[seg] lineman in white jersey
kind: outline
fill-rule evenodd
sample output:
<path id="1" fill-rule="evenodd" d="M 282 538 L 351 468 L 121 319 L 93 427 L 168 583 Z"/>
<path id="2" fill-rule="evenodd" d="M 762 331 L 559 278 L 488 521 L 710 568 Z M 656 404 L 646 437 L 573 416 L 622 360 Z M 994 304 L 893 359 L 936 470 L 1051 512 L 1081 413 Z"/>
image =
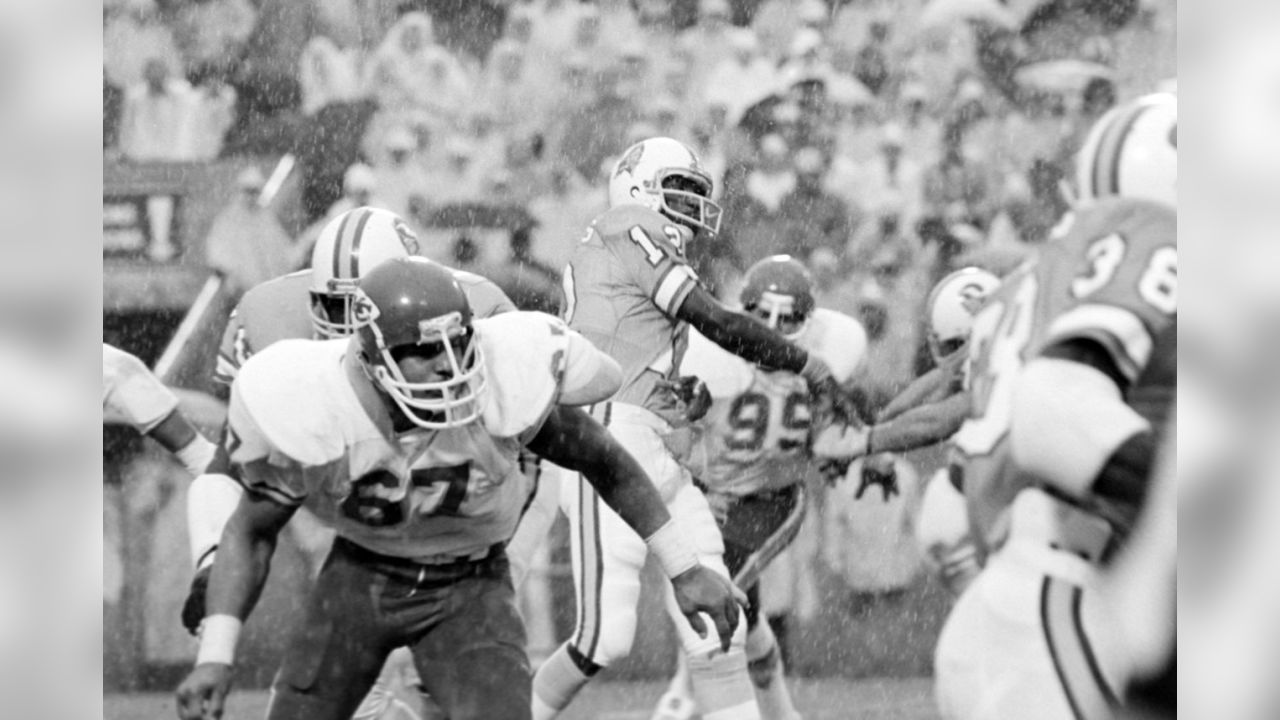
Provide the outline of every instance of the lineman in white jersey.
<path id="1" fill-rule="evenodd" d="M 748 592 L 746 654 L 762 717 L 768 720 L 792 720 L 798 717 L 783 677 L 777 642 L 768 622 L 760 622 L 758 582 L 761 571 L 794 541 L 807 507 L 805 480 L 811 458 L 808 450 L 813 417 L 807 384 L 799 374 L 783 370 L 767 370 L 734 355 L 693 330 L 681 368 L 682 375 L 705 382 L 711 405 L 690 397 L 692 416 L 704 409 L 706 414 L 667 436 L 670 446 L 706 495 L 725 541 L 725 562 L 736 585 Z M 744 310 L 827 363 L 837 383 L 848 383 L 864 361 L 868 339 L 859 321 L 838 312 L 815 307 L 811 276 L 802 264 L 787 255 L 762 259 L 748 270 L 740 297 Z M 690 716 L 694 705 L 684 662 L 654 717 L 665 720 Z"/>
<path id="2" fill-rule="evenodd" d="M 727 580 L 701 565 L 638 464 L 587 414 L 569 406 L 603 399 L 615 391 L 621 378 L 618 366 L 553 316 L 516 312 L 474 322 L 465 294 L 448 270 L 419 257 L 385 262 L 361 279 L 354 310 L 360 326 L 354 338 L 327 342 L 281 341 L 246 362 L 232 388 L 227 449 L 232 470 L 247 490 L 226 528 L 210 584 L 209 605 L 196 667 L 177 691 L 180 716 L 189 720 L 220 716 L 229 687 L 238 631 L 265 583 L 276 536 L 298 507 L 305 504 L 339 535 L 305 611 L 301 613 L 274 684 L 268 720 L 346 720 L 370 688 L 392 648 L 409 645 L 423 683 L 452 720 L 522 720 L 529 717 L 530 674 L 504 550 L 530 490 L 516 458 L 522 445 L 583 474 L 647 542 L 672 579 L 678 604 L 697 632 L 709 632 L 699 613 L 708 614 L 723 638 L 737 622 L 739 595 Z"/>
<path id="3" fill-rule="evenodd" d="M 321 230 L 312 251 L 311 268 L 262 282 L 245 293 L 232 313 L 219 350 L 214 379 L 227 390 L 250 357 L 279 341 L 290 339 L 329 339 L 351 336 L 356 330 L 352 309 L 358 280 L 382 262 L 419 253 L 419 240 L 402 218 L 389 210 L 361 206 L 338 215 Z M 242 493 L 242 488 L 226 475 L 211 473 L 198 476 L 188 496 L 188 522 L 195 575 L 183 612 L 183 624 L 195 634 L 205 614 L 205 589 L 220 536 Z M 411 663 L 406 652 L 396 651 L 383 676 L 354 715 L 354 720 L 395 720 L 414 717 L 415 693 L 398 693 L 395 678 L 413 674 L 404 670 Z M 305 509 L 295 514 L 287 529 L 310 566 L 311 575 L 317 574 L 329 550 L 334 534 Z M 513 304 L 491 280 L 452 269 L 477 318 L 516 310 Z"/>

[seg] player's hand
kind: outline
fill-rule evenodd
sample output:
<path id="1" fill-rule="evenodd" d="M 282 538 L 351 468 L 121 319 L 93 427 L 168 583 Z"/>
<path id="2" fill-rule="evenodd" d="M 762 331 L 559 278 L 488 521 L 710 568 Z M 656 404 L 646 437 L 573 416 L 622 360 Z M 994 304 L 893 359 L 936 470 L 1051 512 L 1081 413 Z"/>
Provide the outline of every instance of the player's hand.
<path id="1" fill-rule="evenodd" d="M 194 575 L 189 592 L 181 611 L 181 618 L 183 626 L 193 635 L 197 635 L 201 624 L 206 614 L 206 595 L 212 568 L 212 562 L 199 569 Z"/>
<path id="2" fill-rule="evenodd" d="M 811 447 L 813 457 L 820 460 L 835 459 L 850 462 L 868 453 L 869 428 L 859 425 L 833 424 L 822 429 L 815 434 Z"/>
<path id="3" fill-rule="evenodd" d="M 869 457 L 863 463 L 860 483 L 855 495 L 855 500 L 861 499 L 864 493 L 873 485 L 877 485 L 881 488 L 883 501 L 888 502 L 890 498 L 900 493 L 897 483 L 895 458 L 892 454 L 885 453 Z"/>
<path id="4" fill-rule="evenodd" d="M 733 632 L 739 622 L 740 611 L 747 603 L 747 596 L 728 579 L 705 566 L 697 565 L 671 579 L 678 606 L 696 633 L 703 638 L 707 637 L 708 628 L 699 613 L 706 613 L 712 619 L 719 637 L 722 650 L 728 652 Z"/>
<path id="5" fill-rule="evenodd" d="M 673 392 L 683 407 L 683 414 L 686 421 L 692 423 L 704 417 L 712 403 L 712 397 L 705 383 L 696 376 L 681 376 L 673 380 L 660 380 L 659 385 Z"/>
<path id="6" fill-rule="evenodd" d="M 222 717 L 225 706 L 225 701 L 230 689 L 232 674 L 232 666 L 221 663 L 204 663 L 196 666 L 175 692 L 179 719 L 185 720 L 216 720 Z"/>
<path id="7" fill-rule="evenodd" d="M 810 391 L 815 416 L 829 418 L 832 422 L 848 424 L 862 424 L 850 393 L 846 392 L 835 379 L 826 363 L 814 354 L 810 354 L 805 366 L 801 371 Z"/>

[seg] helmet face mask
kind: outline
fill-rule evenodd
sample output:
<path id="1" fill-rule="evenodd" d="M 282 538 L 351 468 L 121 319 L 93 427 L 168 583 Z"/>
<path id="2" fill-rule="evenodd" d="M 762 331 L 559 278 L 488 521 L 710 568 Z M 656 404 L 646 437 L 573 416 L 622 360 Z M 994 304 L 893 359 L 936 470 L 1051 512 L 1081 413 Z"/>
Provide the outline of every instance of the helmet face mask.
<path id="1" fill-rule="evenodd" d="M 391 400 L 405 418 L 418 427 L 438 430 L 465 426 L 479 419 L 486 386 L 483 354 L 471 323 L 471 311 L 461 290 L 447 270 L 424 259 L 408 258 L 383 264 L 367 277 L 357 294 L 355 311 L 359 326 L 357 336 L 362 364 L 376 387 Z"/>
<path id="2" fill-rule="evenodd" d="M 808 324 L 810 315 L 797 311 L 797 300 L 794 296 L 766 291 L 761 294 L 761 298 L 745 310 L 788 339 L 795 340 L 804 332 Z"/>
<path id="3" fill-rule="evenodd" d="M 816 304 L 812 291 L 812 279 L 807 270 L 800 262 L 786 255 L 777 255 L 760 260 L 747 271 L 740 299 L 745 311 L 758 319 L 790 340 L 798 339 L 806 330 Z"/>

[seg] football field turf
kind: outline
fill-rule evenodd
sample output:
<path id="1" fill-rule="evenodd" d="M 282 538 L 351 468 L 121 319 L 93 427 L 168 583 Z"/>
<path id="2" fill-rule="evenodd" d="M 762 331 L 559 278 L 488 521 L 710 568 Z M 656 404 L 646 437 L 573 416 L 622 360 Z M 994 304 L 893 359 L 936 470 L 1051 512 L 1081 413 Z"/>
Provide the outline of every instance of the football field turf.
<path id="1" fill-rule="evenodd" d="M 932 682 L 929 678 L 848 680 L 840 679 L 794 679 L 790 681 L 797 707 L 807 720 L 935 720 L 938 716 L 932 705 Z M 659 682 L 606 682 L 589 686 L 569 710 L 561 716 L 563 720 L 647 720 L 665 686 Z M 172 694 L 117 694 L 104 697 L 104 720 L 168 720 L 176 717 Z M 258 720 L 263 717 L 267 696 L 263 691 L 233 692 L 224 720 Z"/>

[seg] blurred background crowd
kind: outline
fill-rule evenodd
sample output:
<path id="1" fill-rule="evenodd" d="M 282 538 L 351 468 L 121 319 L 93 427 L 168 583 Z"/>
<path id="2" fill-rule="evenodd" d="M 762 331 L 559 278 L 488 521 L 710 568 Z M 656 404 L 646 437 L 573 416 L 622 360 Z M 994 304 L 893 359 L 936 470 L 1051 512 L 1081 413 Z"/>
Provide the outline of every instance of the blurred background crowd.
<path id="1" fill-rule="evenodd" d="M 233 293 L 309 263 L 313 237 L 328 219 L 356 205 L 384 206 L 411 221 L 432 258 L 489 276 L 526 309 L 558 310 L 560 269 L 591 219 L 605 208 L 608 171 L 633 140 L 669 135 L 693 146 L 716 181 L 716 197 L 726 210 L 721 234 L 690 244 L 690 257 L 711 289 L 732 302 L 744 270 L 761 257 L 786 252 L 806 261 L 817 281 L 819 304 L 860 318 L 872 343 L 858 387 L 874 405 L 889 398 L 931 363 L 924 342 L 922 307 L 934 281 L 956 268 L 976 263 L 1003 274 L 1040 242 L 1065 208 L 1071 158 L 1092 121 L 1117 101 L 1150 91 L 1176 72 L 1175 4 L 1150 0 L 507 0 L 107 0 L 104 7 L 104 147 L 108 164 L 211 163 L 248 158 L 229 203 L 212 222 L 199 262 L 223 276 Z M 853 599 L 852 611 L 922 582 L 909 528 L 915 479 L 933 471 L 939 458 L 926 454 L 900 461 L 902 495 L 888 500 L 830 492 L 795 552 L 810 559 L 780 569 L 792 577 L 819 563 Z M 293 157 L 301 186 L 297 218 L 280 218 L 257 203 L 277 159 Z M 817 614 L 816 581 L 780 583 L 779 613 Z M 941 599 L 917 631 L 936 634 Z M 924 655 L 909 662 L 922 673 L 929 663 Z"/>

